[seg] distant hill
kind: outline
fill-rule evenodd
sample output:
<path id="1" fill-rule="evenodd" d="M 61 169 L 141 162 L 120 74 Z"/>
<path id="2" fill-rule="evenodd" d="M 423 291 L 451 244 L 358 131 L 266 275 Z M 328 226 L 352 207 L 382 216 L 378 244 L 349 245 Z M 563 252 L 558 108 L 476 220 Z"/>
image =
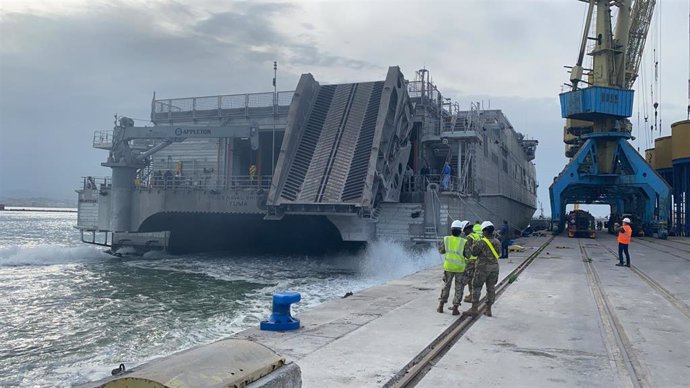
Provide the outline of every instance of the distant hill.
<path id="1" fill-rule="evenodd" d="M 46 207 L 69 208 L 77 208 L 77 203 L 76 199 L 72 200 L 40 197 L 10 197 L 0 196 L 0 204 L 4 204 L 5 206 L 18 207 Z"/>

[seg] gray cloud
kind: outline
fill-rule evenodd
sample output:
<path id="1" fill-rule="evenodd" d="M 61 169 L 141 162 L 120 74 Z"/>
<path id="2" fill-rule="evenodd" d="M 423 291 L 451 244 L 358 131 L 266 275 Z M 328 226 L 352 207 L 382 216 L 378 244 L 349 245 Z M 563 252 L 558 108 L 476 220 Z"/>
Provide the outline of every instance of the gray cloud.
<path id="1" fill-rule="evenodd" d="M 465 108 L 471 99 L 491 99 L 493 107 L 503 108 L 517 129 L 541 141 L 537 154 L 540 201 L 548 203 L 547 187 L 566 162 L 561 141 L 563 123 L 558 106 L 559 85 L 568 78 L 562 66 L 572 64 L 575 58 L 585 5 L 571 1 L 454 1 L 426 3 L 404 2 L 339 2 L 269 3 L 260 1 L 205 4 L 206 0 L 191 2 L 171 1 L 138 3 L 114 1 L 89 2 L 73 13 L 0 11 L 0 192 L 28 190 L 72 199 L 79 175 L 107 175 L 109 170 L 99 167 L 106 153 L 90 148 L 93 130 L 112 127 L 112 115 L 116 113 L 147 119 L 152 91 L 164 97 L 271 91 L 272 61 L 279 61 L 279 89 L 293 89 L 301 73 L 312 72 L 317 80 L 328 83 L 380 79 L 389 65 L 399 65 L 409 79 L 415 70 L 427 66 L 446 97 L 458 98 Z M 664 2 L 664 53 L 661 57 L 664 98 L 661 102 L 666 135 L 671 122 L 685 118 L 686 64 L 673 52 L 687 47 L 687 34 L 677 34 L 687 28 L 687 4 L 681 0 Z M 635 143 L 644 149 L 644 141 Z"/>
<path id="2" fill-rule="evenodd" d="M 269 21 L 277 13 L 287 12 L 295 7 L 288 4 L 258 4 L 248 4 L 246 8 L 236 11 L 230 11 L 213 14 L 207 18 L 198 22 L 192 29 L 204 37 L 211 38 L 219 42 L 226 42 L 235 45 L 264 45 L 277 46 L 285 43 L 286 35 L 272 27 Z"/>
<path id="3" fill-rule="evenodd" d="M 32 190 L 43 195 L 71 197 L 80 175 L 106 175 L 109 171 L 99 167 L 106 154 L 90 147 L 93 130 L 111 128 L 113 113 L 125 114 L 138 118 L 147 118 L 151 94 L 155 89 L 167 96 L 205 95 L 264 91 L 271 90 L 272 60 L 308 65 L 349 67 L 357 69 L 367 66 L 366 62 L 328 54 L 308 41 L 293 38 L 291 32 L 278 30 L 273 21 L 275 15 L 293 10 L 293 5 L 260 3 L 233 3 L 230 10 L 214 14 L 203 14 L 190 6 L 174 2 L 137 6 L 127 3 L 109 2 L 90 5 L 80 13 L 68 15 L 39 15 L 23 13 L 3 13 L 0 25 L 0 193 Z M 295 86 L 299 74 L 281 70 L 281 85 Z"/>

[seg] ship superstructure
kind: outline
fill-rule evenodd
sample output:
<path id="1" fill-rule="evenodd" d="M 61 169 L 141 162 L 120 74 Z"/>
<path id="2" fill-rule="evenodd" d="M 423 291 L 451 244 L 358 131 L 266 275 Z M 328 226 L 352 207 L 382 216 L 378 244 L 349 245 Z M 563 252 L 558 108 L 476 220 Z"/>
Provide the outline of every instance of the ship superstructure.
<path id="1" fill-rule="evenodd" d="M 321 86 L 310 73 L 302 75 L 295 91 L 173 99 L 152 99 L 151 126 L 135 127 L 133 121 L 123 116 L 113 130 L 95 132 L 94 147 L 110 151 L 104 166 L 112 168 L 111 178 L 86 177 L 80 190 L 78 226 L 84 242 L 108 245 L 115 250 L 128 246 L 137 250 L 166 249 L 173 251 L 227 249 L 261 249 L 310 251 L 365 243 L 382 238 L 411 243 L 430 242 L 445 234 L 452 219 L 508 221 L 515 230 L 525 228 L 536 208 L 536 181 L 533 161 L 537 143 L 516 132 L 501 110 L 485 110 L 477 103 L 464 110 L 443 95 L 429 79 L 428 70 L 417 71 L 414 80 L 406 80 L 398 67 L 390 67 L 385 80 Z"/>

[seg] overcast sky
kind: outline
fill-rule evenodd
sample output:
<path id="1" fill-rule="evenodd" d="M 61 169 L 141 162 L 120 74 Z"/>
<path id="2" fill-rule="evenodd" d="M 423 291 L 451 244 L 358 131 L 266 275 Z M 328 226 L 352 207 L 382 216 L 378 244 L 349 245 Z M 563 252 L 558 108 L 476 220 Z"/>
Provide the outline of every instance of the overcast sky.
<path id="1" fill-rule="evenodd" d="M 557 95 L 568 76 L 563 66 L 575 64 L 587 4 L 574 0 L 337 1 L 249 2 L 217 1 L 25 1 L 3 0 L 0 4 L 0 195 L 40 195 L 71 199 L 82 175 L 106 176 L 110 171 L 100 166 L 107 152 L 91 149 L 93 130 L 112 128 L 114 114 L 147 119 L 153 90 L 163 98 L 270 91 L 273 60 L 279 61 L 279 90 L 293 90 L 300 74 L 310 72 L 319 82 L 334 83 L 384 79 L 388 65 L 398 65 L 409 80 L 417 69 L 426 67 L 445 96 L 459 101 L 466 109 L 471 101 L 481 100 L 505 111 L 516 129 L 540 141 L 536 161 L 539 184 L 539 198 L 548 214 L 548 186 L 567 161 L 563 154 L 562 125 Z M 647 113 L 652 118 L 650 87 L 654 84 L 652 62 L 655 47 L 659 63 L 659 84 L 655 99 L 659 101 L 663 135 L 670 134 L 670 123 L 686 118 L 688 66 L 688 0 L 657 0 L 656 16 L 646 47 L 644 94 L 638 82 L 636 95 L 644 117 L 641 94 L 647 95 Z M 650 139 L 642 133 L 634 144 L 643 151 Z M 637 125 L 637 112 L 631 120 Z"/>

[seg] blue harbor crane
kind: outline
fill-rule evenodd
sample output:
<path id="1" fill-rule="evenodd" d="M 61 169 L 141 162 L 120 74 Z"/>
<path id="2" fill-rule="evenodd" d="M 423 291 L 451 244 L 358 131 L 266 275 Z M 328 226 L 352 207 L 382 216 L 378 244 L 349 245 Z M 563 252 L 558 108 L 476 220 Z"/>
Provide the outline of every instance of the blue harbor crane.
<path id="1" fill-rule="evenodd" d="M 636 79 L 655 4 L 655 0 L 605 0 L 589 0 L 587 14 L 577 63 L 570 70 L 570 91 L 559 94 L 562 116 L 566 121 L 564 139 L 569 163 L 555 179 L 549 189 L 551 201 L 552 225 L 557 233 L 562 232 L 566 220 L 565 211 L 567 204 L 609 204 L 613 215 L 632 214 L 640 221 L 638 227 L 648 235 L 655 233 L 661 238 L 666 238 L 669 215 L 664 209 L 669 209 L 671 190 L 668 185 L 630 144 L 632 125 L 628 119 L 632 114 L 634 92 L 632 87 Z M 592 56 L 592 69 L 583 68 L 583 60 L 589 42 L 594 42 L 588 54 Z M 612 25 L 612 6 L 617 8 L 615 31 Z M 589 36 L 593 15 L 595 24 L 593 36 Z"/>

